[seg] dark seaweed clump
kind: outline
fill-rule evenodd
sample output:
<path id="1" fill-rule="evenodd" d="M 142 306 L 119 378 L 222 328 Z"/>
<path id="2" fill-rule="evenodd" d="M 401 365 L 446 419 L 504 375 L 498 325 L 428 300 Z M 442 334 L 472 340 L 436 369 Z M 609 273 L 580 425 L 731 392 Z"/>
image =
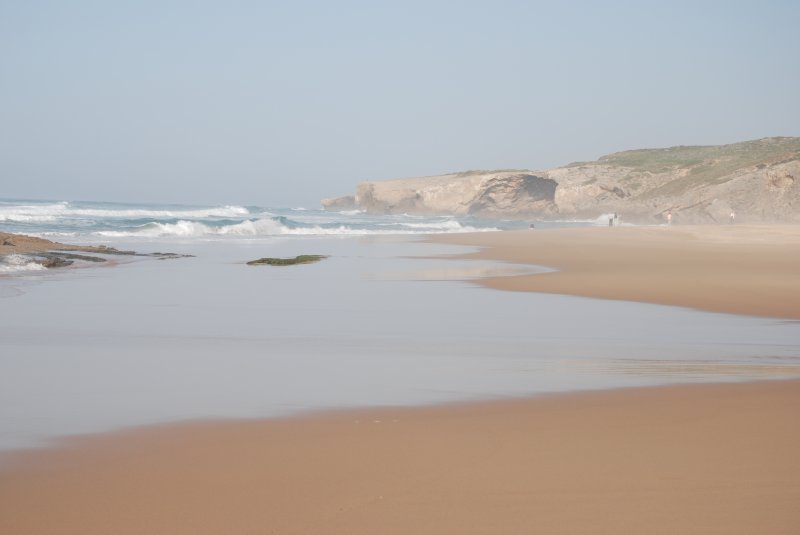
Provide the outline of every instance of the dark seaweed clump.
<path id="1" fill-rule="evenodd" d="M 304 264 L 315 263 L 327 257 L 324 255 L 300 255 L 293 258 L 278 258 L 270 257 L 254 260 L 247 262 L 247 265 L 267 265 L 280 266 Z"/>

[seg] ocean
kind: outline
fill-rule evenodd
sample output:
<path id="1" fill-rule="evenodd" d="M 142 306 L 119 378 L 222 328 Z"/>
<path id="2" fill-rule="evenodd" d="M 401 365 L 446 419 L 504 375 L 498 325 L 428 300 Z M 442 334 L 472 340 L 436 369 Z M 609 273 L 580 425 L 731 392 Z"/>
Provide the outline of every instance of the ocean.
<path id="1" fill-rule="evenodd" d="M 228 205 L 210 206 L 195 206 L 164 204 L 133 204 L 60 201 L 0 200 L 0 231 L 30 234 L 51 239 L 108 241 L 122 238 L 139 239 L 179 240 L 196 239 L 208 240 L 231 238 L 248 239 L 295 236 L 335 236 L 408 235 L 447 232 L 466 232 L 521 228 L 526 228 L 531 222 L 515 220 L 490 221 L 472 217 L 424 216 L 403 214 L 399 215 L 373 215 L 358 211 L 331 212 L 301 207 L 291 208 Z M 564 221 L 560 222 L 535 222 L 542 226 L 562 226 L 591 225 L 597 221 Z"/>
<path id="2" fill-rule="evenodd" d="M 23 259 L 7 257 L 0 278 L 0 451 L 44 445 L 64 437 L 162 423 L 195 420 L 268 417 L 350 407 L 414 405 L 535 395 L 544 393 L 689 382 L 707 382 L 800 376 L 800 323 L 711 313 L 672 307 L 554 295 L 493 291 L 473 283 L 479 277 L 537 272 L 548 268 L 458 259 L 468 248 L 427 243 L 423 235 L 435 232 L 498 231 L 526 227 L 603 225 L 603 220 L 554 222 L 488 221 L 470 218 L 369 215 L 357 212 L 331 213 L 313 209 L 2 200 L 0 204 L 0 231 L 23 233 L 75 244 L 102 244 L 143 253 L 170 252 L 193 256 L 166 260 L 147 256 L 111 256 L 101 265 L 78 261 L 69 269 L 36 269 Z M 328 257 L 318 263 L 284 268 L 246 265 L 247 261 L 266 256 L 291 256 L 317 253 Z"/>

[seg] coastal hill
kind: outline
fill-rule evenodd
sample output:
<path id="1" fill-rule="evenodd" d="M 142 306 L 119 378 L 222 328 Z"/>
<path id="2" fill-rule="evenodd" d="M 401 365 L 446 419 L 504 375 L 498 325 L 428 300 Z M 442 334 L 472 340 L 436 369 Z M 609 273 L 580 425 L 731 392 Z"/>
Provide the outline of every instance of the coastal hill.
<path id="1" fill-rule="evenodd" d="M 733 210 L 739 222 L 800 222 L 800 137 L 776 137 L 718 146 L 683 146 L 625 151 L 604 156 L 595 161 L 572 163 L 562 167 L 541 171 L 518 170 L 472 171 L 436 176 L 358 183 L 355 196 L 321 200 L 323 207 L 329 210 L 361 209 L 369 213 L 390 214 L 394 213 L 468 215 L 491 218 L 550 219 L 597 218 L 603 214 L 620 213 L 626 221 L 646 223 L 664 222 L 667 212 L 671 211 L 676 222 L 693 223 L 727 222 Z"/>

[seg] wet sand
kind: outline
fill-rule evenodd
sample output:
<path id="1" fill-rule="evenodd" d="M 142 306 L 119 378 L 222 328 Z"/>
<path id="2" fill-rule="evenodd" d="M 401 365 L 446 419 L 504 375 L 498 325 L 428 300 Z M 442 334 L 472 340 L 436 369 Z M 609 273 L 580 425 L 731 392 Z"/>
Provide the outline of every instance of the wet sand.
<path id="1" fill-rule="evenodd" d="M 477 533 L 646 533 L 795 534 L 800 523 L 800 417 L 800 381 L 727 385 L 685 386 L 552 396 L 530 400 L 412 409 L 374 409 L 282 420 L 185 425 L 109 435 L 71 442 L 56 451 L 28 453 L 16 459 L 15 468 L 0 473 L 0 532 L 17 534 L 266 533 L 408 534 Z"/>
<path id="2" fill-rule="evenodd" d="M 495 289 L 553 293 L 681 306 L 709 311 L 759 316 L 800 319 L 800 226 L 781 225 L 737 226 L 710 226 L 635 227 L 562 229 L 535 229 L 523 231 L 437 236 L 431 239 L 438 242 L 478 246 L 484 249 L 466 258 L 485 258 L 540 265 L 557 269 L 551 273 L 485 279 L 481 283 Z"/>
<path id="3" fill-rule="evenodd" d="M 683 386 L 544 396 L 532 399 L 418 408 L 359 410 L 285 419 L 162 426 L 67 441 L 60 448 L 7 455 L 0 466 L 0 532 L 20 534 L 59 533 L 365 533 L 721 533 L 796 533 L 800 522 L 800 381 Z M 540 264 L 564 270 L 559 273 L 488 280 L 492 287 L 658 302 L 722 311 L 798 318 L 797 248 L 800 234 L 795 227 L 716 229 L 592 229 L 496 233 L 489 235 L 447 236 L 444 241 L 488 247 L 476 256 Z M 773 299 L 759 299 L 759 287 Z"/>

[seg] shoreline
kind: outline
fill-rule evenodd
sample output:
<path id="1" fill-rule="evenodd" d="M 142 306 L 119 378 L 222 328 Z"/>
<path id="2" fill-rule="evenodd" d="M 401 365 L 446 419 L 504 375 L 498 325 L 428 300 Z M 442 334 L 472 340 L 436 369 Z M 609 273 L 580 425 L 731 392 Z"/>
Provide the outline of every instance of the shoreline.
<path id="1" fill-rule="evenodd" d="M 444 533 L 531 533 L 618 533 L 623 532 L 792 533 L 800 521 L 800 461 L 795 454 L 800 443 L 800 429 L 794 408 L 800 404 L 800 380 L 725 384 L 680 385 L 549 395 L 535 398 L 411 408 L 371 408 L 281 419 L 177 424 L 74 439 L 53 450 L 28 450 L 0 479 L 0 528 L 11 533 L 140 533 L 144 531 L 178 533 Z"/>
<path id="2" fill-rule="evenodd" d="M 456 256 L 460 259 L 483 259 L 536 265 L 557 269 L 553 272 L 482 279 L 474 282 L 492 289 L 559 294 L 685 307 L 714 312 L 787 319 L 800 319 L 800 271 L 800 225 L 742 225 L 700 226 L 591 228 L 571 229 L 537 229 L 491 233 L 432 235 L 428 238 L 430 242 L 481 247 L 479 252 Z"/>

